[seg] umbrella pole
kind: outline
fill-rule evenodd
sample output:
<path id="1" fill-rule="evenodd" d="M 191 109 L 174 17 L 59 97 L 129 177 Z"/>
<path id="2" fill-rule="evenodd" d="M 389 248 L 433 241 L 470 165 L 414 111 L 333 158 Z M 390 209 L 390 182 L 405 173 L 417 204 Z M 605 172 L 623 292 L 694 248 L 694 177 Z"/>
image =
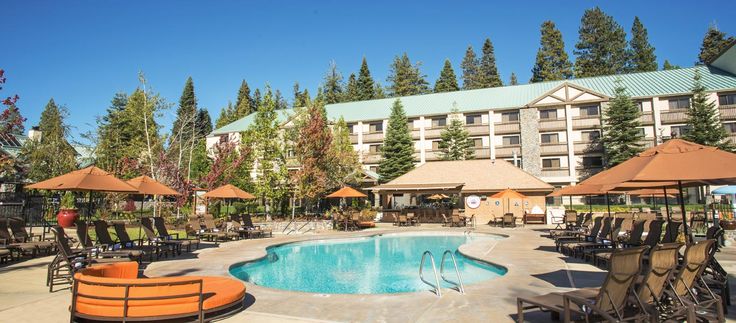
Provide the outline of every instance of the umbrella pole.
<path id="1" fill-rule="evenodd" d="M 610 193 L 606 192 L 605 196 L 606 198 L 606 202 L 608 215 L 609 219 L 611 216 L 610 205 L 610 201 L 609 194 Z M 610 234 L 611 240 L 612 244 L 614 240 L 613 237 L 613 231 L 612 229 Z"/>
<path id="2" fill-rule="evenodd" d="M 92 215 L 92 199 L 91 195 L 92 193 L 90 190 L 88 193 L 88 206 L 87 219 L 88 221 L 91 219 Z"/>
<path id="3" fill-rule="evenodd" d="M 591 213 L 591 217 L 593 212 L 592 202 L 592 198 L 589 194 L 587 197 L 589 206 L 589 212 Z"/>
<path id="4" fill-rule="evenodd" d="M 569 206 L 570 210 L 573 210 L 572 203 L 572 195 L 570 195 L 569 198 Z"/>
<path id="5" fill-rule="evenodd" d="M 669 207 L 668 197 L 667 192 L 667 187 L 665 186 L 663 186 L 664 198 L 665 203 L 666 215 L 668 223 L 671 222 L 671 217 Z"/>
<path id="6" fill-rule="evenodd" d="M 688 244 L 692 243 L 693 239 L 691 235 L 689 226 L 688 226 L 685 207 L 684 196 L 683 191 L 682 182 L 678 180 L 678 188 L 680 195 L 680 204 L 682 215 L 683 225 L 685 237 L 686 244 Z"/>
<path id="7" fill-rule="evenodd" d="M 140 240 L 141 236 L 143 211 L 145 195 L 144 193 L 141 197 L 141 203 L 139 213 L 139 228 L 138 237 Z"/>

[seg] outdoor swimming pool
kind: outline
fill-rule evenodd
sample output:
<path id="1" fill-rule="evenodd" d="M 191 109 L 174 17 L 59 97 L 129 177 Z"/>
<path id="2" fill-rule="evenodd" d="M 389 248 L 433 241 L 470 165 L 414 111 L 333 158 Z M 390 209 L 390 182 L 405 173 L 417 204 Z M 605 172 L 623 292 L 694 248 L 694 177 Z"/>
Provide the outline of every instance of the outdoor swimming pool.
<path id="1" fill-rule="evenodd" d="M 474 241 L 486 239 L 498 239 L 502 237 L 491 235 L 427 234 L 404 235 L 390 234 L 359 238 L 324 240 L 293 243 L 268 248 L 266 257 L 257 261 L 237 264 L 230 267 L 230 273 L 237 278 L 258 285 L 272 288 L 317 293 L 342 294 L 372 294 L 423 291 L 432 289 L 420 280 L 418 274 L 422 253 L 429 249 L 434 255 L 438 272 L 443 252 L 449 249 L 454 253 L 464 284 L 467 285 L 492 279 L 507 273 L 505 268 L 478 261 L 462 256 L 457 250 L 459 246 Z M 429 260 L 426 260 L 424 272 L 426 280 L 435 281 Z M 456 276 L 451 262 L 448 258 L 446 265 L 446 277 L 454 281 Z M 452 286 L 443 282 L 443 288 Z"/>

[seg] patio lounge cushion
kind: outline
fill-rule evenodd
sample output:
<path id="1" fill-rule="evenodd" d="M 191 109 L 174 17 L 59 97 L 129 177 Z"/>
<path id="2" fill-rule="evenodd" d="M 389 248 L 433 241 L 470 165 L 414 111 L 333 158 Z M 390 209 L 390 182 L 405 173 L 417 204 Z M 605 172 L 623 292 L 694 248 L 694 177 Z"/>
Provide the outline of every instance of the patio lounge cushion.
<path id="1" fill-rule="evenodd" d="M 203 312 L 229 307 L 235 305 L 243 300 L 245 293 L 245 286 L 237 280 L 224 277 L 190 276 L 151 278 L 137 278 L 138 267 L 136 262 L 124 262 L 87 268 L 74 275 L 79 282 L 76 296 L 76 310 L 78 314 L 96 317 L 123 317 L 123 300 L 97 299 L 84 296 L 110 297 L 122 299 L 125 295 L 125 287 L 119 286 L 112 287 L 93 285 L 89 283 L 99 283 L 126 284 L 130 285 L 129 298 L 172 296 L 176 297 L 166 299 L 146 300 L 128 300 L 128 317 L 149 317 L 153 319 L 157 317 L 197 315 L 200 287 L 198 280 L 202 281 Z M 186 282 L 180 285 L 167 285 L 167 283 L 180 283 Z"/>

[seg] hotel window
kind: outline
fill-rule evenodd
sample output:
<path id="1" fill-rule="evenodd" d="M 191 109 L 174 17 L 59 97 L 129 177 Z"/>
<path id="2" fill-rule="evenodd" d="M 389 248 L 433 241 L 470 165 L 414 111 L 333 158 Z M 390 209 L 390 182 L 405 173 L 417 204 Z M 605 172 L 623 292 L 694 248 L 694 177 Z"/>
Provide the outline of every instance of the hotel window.
<path id="1" fill-rule="evenodd" d="M 286 157 L 289 158 L 293 158 L 295 157 L 295 153 L 294 149 L 290 148 L 287 151 Z"/>
<path id="2" fill-rule="evenodd" d="M 380 153 L 381 151 L 382 146 L 381 144 L 378 144 L 374 145 L 369 145 L 369 153 L 374 154 Z"/>
<path id="3" fill-rule="evenodd" d="M 593 131 L 582 131 L 581 134 L 581 138 L 583 142 L 595 142 L 599 140 L 601 136 L 601 135 L 600 131 L 595 130 Z"/>
<path id="4" fill-rule="evenodd" d="M 544 144 L 555 144 L 559 143 L 559 134 L 555 133 L 552 133 L 548 134 L 541 134 L 541 143 Z"/>
<path id="5" fill-rule="evenodd" d="M 513 158 L 511 158 L 503 159 L 513 165 L 518 167 L 519 168 L 523 168 L 522 158 L 518 157 L 517 158 L 515 162 Z"/>
<path id="6" fill-rule="evenodd" d="M 682 125 L 684 126 L 671 126 L 671 137 L 676 138 L 682 137 L 682 136 L 688 132 L 687 126 Z"/>
<path id="7" fill-rule="evenodd" d="M 480 114 L 471 114 L 465 116 L 467 125 L 480 125 L 482 122 L 482 118 Z"/>
<path id="8" fill-rule="evenodd" d="M 482 148 L 483 146 L 483 139 L 481 138 L 471 138 L 471 139 L 473 143 L 474 148 Z"/>
<path id="9" fill-rule="evenodd" d="M 599 107 L 597 106 L 584 106 L 586 107 L 581 107 L 579 108 L 581 117 L 590 117 L 599 116 Z"/>
<path id="10" fill-rule="evenodd" d="M 369 166 L 369 170 L 373 172 L 378 172 L 378 166 Z"/>
<path id="11" fill-rule="evenodd" d="M 638 101 L 634 103 L 637 105 L 637 106 L 640 113 L 643 113 L 644 112 L 643 107 L 643 103 L 644 102 Z"/>
<path id="12" fill-rule="evenodd" d="M 729 133 L 736 133 L 736 123 L 725 123 L 724 126 Z"/>
<path id="13" fill-rule="evenodd" d="M 542 168 L 545 169 L 553 169 L 560 168 L 560 159 L 558 158 L 552 158 L 548 159 L 542 159 Z"/>
<path id="14" fill-rule="evenodd" d="M 638 136 L 640 136 L 642 138 L 646 137 L 646 133 L 645 128 L 637 128 Z"/>
<path id="15" fill-rule="evenodd" d="M 719 95 L 719 105 L 723 106 L 724 105 L 736 105 L 736 93 L 731 93 L 733 94 L 729 94 Z"/>
<path id="16" fill-rule="evenodd" d="M 221 135 L 219 138 L 219 143 L 224 143 L 228 141 L 228 136 L 230 135 Z"/>
<path id="17" fill-rule="evenodd" d="M 437 118 L 432 118 L 432 128 L 438 128 L 445 127 L 447 123 L 447 118 L 445 117 L 435 117 Z"/>
<path id="18" fill-rule="evenodd" d="M 410 131 L 414 129 L 414 119 L 409 119 L 407 123 L 407 126 Z"/>
<path id="19" fill-rule="evenodd" d="M 588 168 L 592 168 L 601 167 L 603 166 L 603 162 L 602 157 L 598 156 L 594 156 L 592 157 L 583 157 L 582 160 L 583 167 Z"/>
<path id="20" fill-rule="evenodd" d="M 679 110 L 688 109 L 690 106 L 690 98 L 688 97 L 682 97 L 678 98 L 674 98 L 668 99 L 668 104 L 669 110 Z"/>
<path id="21" fill-rule="evenodd" d="M 504 146 L 520 145 L 520 136 L 516 135 L 517 136 L 503 136 L 502 138 L 502 142 Z"/>
<path id="22" fill-rule="evenodd" d="M 515 112 L 502 112 L 501 114 L 501 118 L 503 123 L 512 122 L 518 122 L 519 120 L 519 112 L 517 111 L 513 111 Z"/>
<path id="23" fill-rule="evenodd" d="M 432 148 L 431 150 L 435 151 L 440 149 L 439 147 L 440 141 L 434 141 L 430 142 L 432 143 Z"/>
<path id="24" fill-rule="evenodd" d="M 548 120 L 557 119 L 557 109 L 547 109 L 545 110 L 541 110 L 539 111 L 541 120 Z"/>
<path id="25" fill-rule="evenodd" d="M 353 134 L 355 133 L 354 128 L 355 124 L 349 124 L 347 125 L 348 131 L 349 134 Z"/>
<path id="26" fill-rule="evenodd" d="M 375 123 L 370 123 L 369 127 L 369 131 L 370 133 L 383 132 L 383 122 L 373 122 Z"/>

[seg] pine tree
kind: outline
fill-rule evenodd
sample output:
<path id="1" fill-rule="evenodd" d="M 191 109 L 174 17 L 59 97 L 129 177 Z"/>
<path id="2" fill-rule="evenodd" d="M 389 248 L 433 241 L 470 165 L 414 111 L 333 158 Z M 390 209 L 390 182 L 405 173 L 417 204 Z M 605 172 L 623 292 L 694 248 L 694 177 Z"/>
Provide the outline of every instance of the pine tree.
<path id="1" fill-rule="evenodd" d="M 642 151 L 642 146 L 640 143 L 642 136 L 638 128 L 641 125 L 638 119 L 641 114 L 637 106 L 628 94 L 626 89 L 622 84 L 619 78 L 615 82 L 614 95 L 611 99 L 608 108 L 603 111 L 603 133 L 601 139 L 607 159 L 607 167 L 612 167 L 635 156 L 638 153 Z"/>
<path id="2" fill-rule="evenodd" d="M 450 59 L 446 59 L 442 70 L 439 77 L 436 82 L 434 88 L 435 93 L 445 92 L 458 91 L 459 89 L 456 76 L 449 60 Z"/>
<path id="3" fill-rule="evenodd" d="M 503 86 L 496 64 L 494 49 L 491 39 L 487 38 L 484 43 L 482 50 L 483 54 L 481 58 L 476 77 L 476 83 L 479 88 L 496 87 Z"/>
<path id="4" fill-rule="evenodd" d="M 354 149 L 350 139 L 349 129 L 342 115 L 334 125 L 332 130 L 333 136 L 331 151 L 331 155 L 333 160 L 328 174 L 328 178 L 330 182 L 330 187 L 340 187 L 350 183 L 357 183 L 358 177 L 358 172 L 361 167 L 358 158 L 358 154 Z"/>
<path id="5" fill-rule="evenodd" d="M 342 102 L 347 102 L 358 101 L 359 99 L 359 92 L 357 80 L 355 74 L 351 73 L 348 79 L 347 85 L 346 86 L 346 90 Z"/>
<path id="6" fill-rule="evenodd" d="M 125 157 L 124 152 L 130 139 L 130 133 L 125 130 L 131 126 L 129 120 L 123 117 L 123 114 L 128 102 L 128 96 L 124 93 L 116 93 L 111 101 L 111 105 L 107 109 L 106 114 L 100 120 L 99 125 L 97 130 L 98 138 L 97 146 L 95 150 L 96 161 L 96 165 L 115 174 L 120 174 L 118 162 Z"/>
<path id="7" fill-rule="evenodd" d="M 694 77 L 694 81 L 692 91 L 693 95 L 690 107 L 687 112 L 687 130 L 683 136 L 685 140 L 691 141 L 702 145 L 713 146 L 730 151 L 734 149 L 728 138 L 728 134 L 721 121 L 718 112 L 715 102 L 711 101 L 704 85 L 702 84 L 700 72 L 696 69 Z"/>
<path id="8" fill-rule="evenodd" d="M 288 103 L 279 90 L 278 89 L 274 91 L 274 99 L 276 106 L 276 110 L 283 110 L 288 108 Z"/>
<path id="9" fill-rule="evenodd" d="M 709 63 L 713 60 L 730 44 L 734 41 L 734 37 L 728 35 L 724 32 L 720 31 L 715 24 L 711 24 L 708 29 L 705 35 L 702 43 L 700 52 L 698 56 L 699 62 L 704 64 Z"/>
<path id="10" fill-rule="evenodd" d="M 293 108 L 306 107 L 310 104 L 311 100 L 309 93 L 307 89 L 301 90 L 300 89 L 298 82 L 295 82 L 293 89 L 294 95 L 293 103 L 292 106 Z"/>
<path id="11" fill-rule="evenodd" d="M 540 47 L 537 52 L 535 65 L 532 70 L 532 75 L 530 83 L 547 81 L 568 79 L 572 77 L 572 64 L 565 49 L 563 38 L 561 33 L 552 21 L 545 21 L 541 26 L 541 32 Z"/>
<path id="12" fill-rule="evenodd" d="M 631 30 L 631 39 L 629 43 L 629 56 L 628 71 L 633 72 L 657 71 L 658 67 L 656 60 L 656 56 L 654 53 L 655 48 L 649 43 L 647 30 L 643 25 L 637 16 L 634 20 Z"/>
<path id="13" fill-rule="evenodd" d="M 374 82 L 374 95 L 373 99 L 381 99 L 386 98 L 386 95 L 383 87 L 380 83 L 376 82 L 375 84 Z"/>
<path id="14" fill-rule="evenodd" d="M 378 85 L 373 79 L 370 73 L 368 66 L 367 61 L 365 57 L 363 57 L 357 81 L 358 100 L 362 101 L 376 99 L 376 85 Z"/>
<path id="15" fill-rule="evenodd" d="M 235 115 L 234 117 L 236 120 L 246 116 L 253 112 L 253 99 L 251 98 L 250 89 L 246 81 L 242 79 L 241 85 L 239 89 L 237 99 L 235 105 Z"/>
<path id="16" fill-rule="evenodd" d="M 383 146 L 381 150 L 382 160 L 380 161 L 378 170 L 381 182 L 388 182 L 406 173 L 414 168 L 414 146 L 408 126 L 408 120 L 400 100 L 396 99 L 393 104 L 389 119 Z"/>
<path id="17" fill-rule="evenodd" d="M 509 85 L 518 85 L 518 81 L 517 77 L 514 72 L 512 72 L 510 78 L 510 79 Z"/>
<path id="18" fill-rule="evenodd" d="M 665 60 L 662 67 L 662 70 L 671 70 L 678 69 L 682 68 L 680 66 L 671 64 L 668 60 Z"/>
<path id="19" fill-rule="evenodd" d="M 476 83 L 479 62 L 473 49 L 472 46 L 468 46 L 465 55 L 461 64 L 461 67 L 463 71 L 462 77 L 463 81 L 463 90 L 470 90 L 480 88 Z"/>
<path id="20" fill-rule="evenodd" d="M 343 88 L 342 81 L 343 77 L 338 70 L 335 62 L 332 61 L 326 75 L 325 74 L 322 96 L 325 104 L 332 104 L 341 102 L 343 95 Z"/>
<path id="21" fill-rule="evenodd" d="M 228 102 L 228 105 L 220 110 L 220 113 L 215 123 L 215 128 L 219 129 L 220 128 L 236 120 L 235 115 L 235 109 L 231 102 Z"/>
<path id="22" fill-rule="evenodd" d="M 463 122 L 460 118 L 457 107 L 453 107 L 450 117 L 450 122 L 441 133 L 441 139 L 439 146 L 444 160 L 466 160 L 474 158 L 474 146 L 472 141 L 470 140 L 468 131 L 466 130 Z"/>
<path id="23" fill-rule="evenodd" d="M 27 165 L 28 169 L 27 175 L 30 180 L 35 181 L 41 181 L 46 179 L 64 174 L 75 169 L 77 165 L 76 160 L 76 151 L 67 140 L 69 129 L 64 120 L 67 114 L 65 108 L 57 106 L 53 99 L 50 99 L 43 111 L 41 115 L 38 127 L 41 132 L 41 136 L 40 140 L 27 140 L 21 150 L 20 158 L 23 164 Z"/>
<path id="24" fill-rule="evenodd" d="M 252 99 L 253 105 L 252 104 L 254 113 L 256 109 L 261 106 L 262 102 L 262 97 L 260 89 L 256 88 L 253 93 Z"/>
<path id="25" fill-rule="evenodd" d="M 179 105 L 176 112 L 176 118 L 172 127 L 172 135 L 170 139 L 172 143 L 177 142 L 181 144 L 187 144 L 192 140 L 193 130 L 192 126 L 195 121 L 197 110 L 197 102 L 194 90 L 193 80 L 190 76 L 186 81 L 179 101 Z"/>
<path id="26" fill-rule="evenodd" d="M 604 13 L 598 6 L 594 8 L 586 10 L 581 20 L 581 25 L 579 29 L 579 37 L 574 54 L 576 55 L 575 66 L 575 76 L 579 78 L 584 77 L 618 74 L 625 72 L 627 58 L 626 49 L 627 42 L 625 33 L 622 27 L 610 16 Z"/>
<path id="27" fill-rule="evenodd" d="M 196 119 L 197 130 L 196 134 L 197 138 L 203 138 L 210 134 L 213 130 L 211 118 L 208 110 L 203 108 L 198 111 Z"/>
<path id="28" fill-rule="evenodd" d="M 396 56 L 391 65 L 389 75 L 387 79 L 391 85 L 389 86 L 390 96 L 407 96 L 411 95 L 424 94 L 429 92 L 429 86 L 426 80 L 426 76 L 421 73 L 420 69 L 421 63 L 412 64 L 406 53 L 401 56 Z"/>

